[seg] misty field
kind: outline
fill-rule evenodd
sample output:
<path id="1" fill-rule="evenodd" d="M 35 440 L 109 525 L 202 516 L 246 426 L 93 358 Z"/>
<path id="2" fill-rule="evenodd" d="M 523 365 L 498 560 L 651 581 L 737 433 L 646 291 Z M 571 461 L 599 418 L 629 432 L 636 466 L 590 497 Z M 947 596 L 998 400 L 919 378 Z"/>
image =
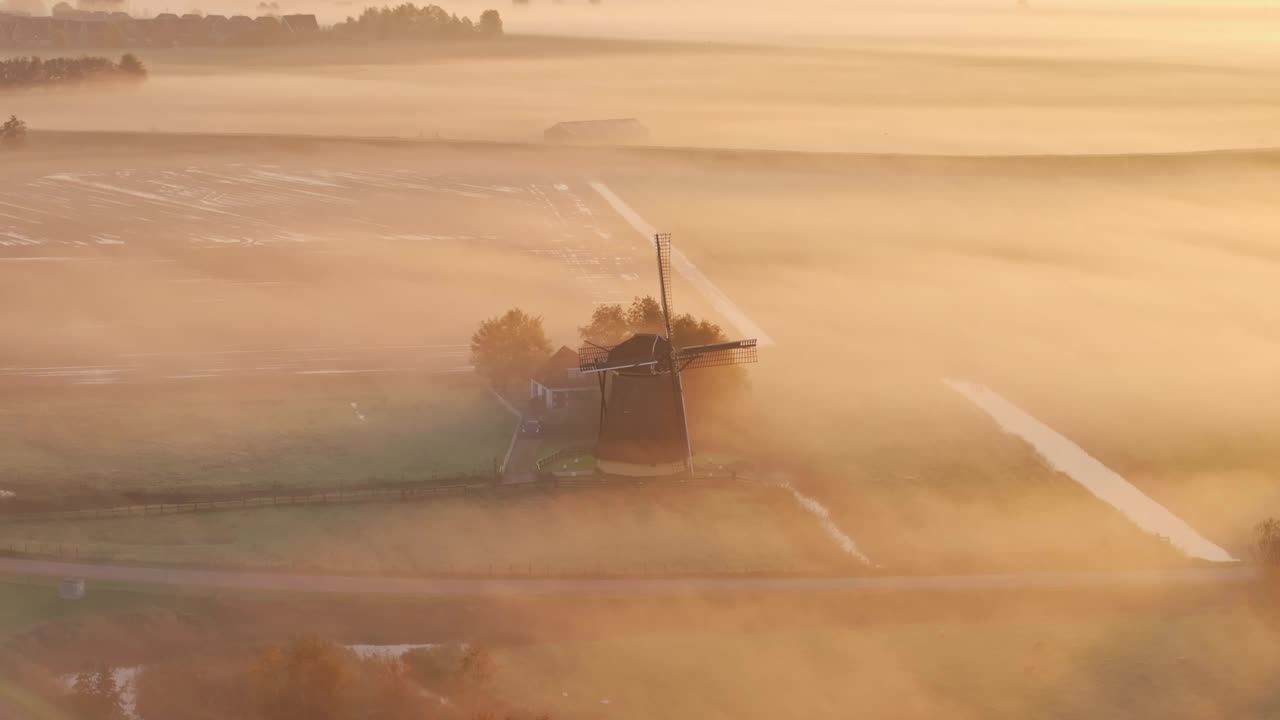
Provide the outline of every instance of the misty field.
<path id="1" fill-rule="evenodd" d="M 420 448 L 373 459 L 375 444 L 361 445 L 365 466 L 312 459 L 274 467 L 282 482 L 314 467 L 327 478 L 432 472 L 431 447 L 452 448 L 449 432 L 486 434 L 412 406 L 431 399 L 434 373 L 465 371 L 466 339 L 477 321 L 514 304 L 543 316 L 554 344 L 572 345 L 592 306 L 653 291 L 647 242 L 582 177 L 603 181 L 648 222 L 675 233 L 678 248 L 776 342 L 751 369 L 750 408 L 699 435 L 704 447 L 751 459 L 828 505 L 838 525 L 881 567 L 923 571 L 1167 565 L 1181 561 L 1168 544 L 1139 530 L 1000 428 L 942 381 L 956 379 L 987 384 L 1095 453 L 1210 538 L 1244 557 L 1251 531 L 1272 496 L 1268 405 L 1251 401 L 1269 386 L 1272 353 L 1251 318 L 1273 293 L 1266 270 L 1244 269 L 1243 258 L 1269 252 L 1256 230 L 1274 219 L 1256 191 L 1269 155 L 1078 159 L 969 159 L 554 149 L 174 137 L 147 152 L 148 137 L 67 137 L 42 153 L 64 158 L 80 143 L 106 143 L 136 168 L 125 175 L 86 161 L 77 184 L 40 175 L 41 153 L 25 154 L 7 195 L 29 236 L 47 244 L 0 247 L 8 307 L 39 307 L 38 311 L 0 313 L 0 321 L 24 341 L 7 348 L 7 381 L 34 400 L 50 393 L 47 421 L 97 397 L 184 394 L 191 383 L 263 383 L 301 389 L 330 371 L 397 371 L 397 382 L 422 385 L 399 399 L 404 425 L 387 431 Z M 49 181 L 72 203 L 107 203 L 123 245 L 75 244 L 105 230 L 81 227 L 53 236 L 32 200 Z M 360 399 L 332 397 L 306 442 L 355 442 L 342 426 L 362 424 Z M 730 335 L 748 334 L 716 311 L 700 286 L 677 277 L 676 306 L 720 322 Z M 250 453 L 203 462 L 227 481 L 241 481 Z M 147 454 L 170 474 L 192 477 L 198 470 L 153 447 Z M 265 417 L 236 431 L 247 443 L 272 434 Z M 1208 301 L 1237 323 L 1208 322 L 1194 308 Z M 226 223 L 241 227 L 243 242 L 210 243 Z M 178 221 L 161 234 L 142 221 L 162 211 Z M 166 417 L 141 413 L 137 444 Z M 71 283 L 79 292 L 50 299 L 44 288 Z M 1232 208 L 1238 228 L 1204 207 Z M 308 242 L 263 242 L 296 231 Z M 67 456 L 95 458 L 91 443 Z M 56 251 L 64 261 L 26 261 Z M 1214 364 L 1230 356 L 1230 374 Z"/>
<path id="2" fill-rule="evenodd" d="M 52 586 L 0 585 L 0 595 L 24 617 L 9 623 L 3 650 L 65 673 L 103 662 L 118 666 L 177 661 L 197 670 L 211 660 L 311 632 L 340 643 L 479 643 L 489 648 L 495 660 L 494 692 L 521 707 L 568 718 L 677 716 L 710 718 L 847 717 L 850 712 L 886 717 L 1145 717 L 1151 710 L 1172 718 L 1269 717 L 1280 702 L 1271 679 L 1280 667 L 1275 610 L 1266 593 L 1232 589 L 1172 589 L 1134 595 L 1122 591 L 1078 592 L 813 597 L 802 593 L 768 597 L 607 597 L 351 598 L 225 592 L 169 596 L 121 588 L 100 588 L 100 599 L 34 608 Z"/>
<path id="3" fill-rule="evenodd" d="M 620 487 L 538 492 L 507 497 L 446 498 L 418 503 L 263 509 L 148 518 L 139 517 L 56 523 L 7 522 L 0 531 L 0 543 L 74 543 L 83 557 L 112 562 L 208 565 L 394 575 L 436 574 L 529 575 L 738 573 L 743 572 L 804 573 L 857 570 L 861 564 L 844 554 L 784 490 L 746 485 L 734 488 L 662 485 L 643 488 Z"/>
<path id="4" fill-rule="evenodd" d="M 203 374 L 238 384 L 337 371 L 465 372 L 465 343 L 477 321 L 516 305 L 543 317 L 554 345 L 573 345 L 593 306 L 654 291 L 649 245 L 596 190 L 608 186 L 650 225 L 675 233 L 676 246 L 775 343 L 751 371 L 750 408 L 699 432 L 705 448 L 750 458 L 828 506 L 836 523 L 880 566 L 921 571 L 1172 565 L 1183 561 L 1162 539 L 1144 534 L 948 387 L 948 379 L 986 385 L 1072 440 L 1237 557 L 1247 557 L 1252 528 L 1276 506 L 1276 337 L 1265 310 L 1275 304 L 1276 214 L 1268 192 L 1277 155 L 1260 147 L 1275 143 L 1274 51 L 1256 29 L 1255 9 L 1116 7 L 859 9 L 825 24 L 806 12 L 735 35 L 740 44 L 704 42 L 711 32 L 771 14 L 752 4 L 686 19 L 621 3 L 590 11 L 573 7 L 512 10 L 512 28 L 541 29 L 553 17 L 665 40 L 512 36 L 500 43 L 462 46 L 154 50 L 145 87 L 15 95 L 12 108 L 32 124 L 31 148 L 14 156 L 0 185 L 5 233 L 0 242 L 0 384 L 51 397 L 40 436 L 58 437 L 56 418 L 113 392 L 178 393 Z M 355 442 L 342 426 L 359 421 L 365 401 L 329 398 L 308 439 L 273 437 L 274 413 L 238 432 L 240 454 L 215 443 L 148 448 L 144 441 L 167 417 L 142 410 L 130 452 L 169 476 L 237 481 L 238 475 L 410 475 L 425 462 L 491 433 L 413 415 L 434 379 L 405 396 L 384 458 L 329 464 L 317 446 Z M 652 149 L 562 148 L 531 142 L 557 120 L 637 116 L 654 132 Z M 107 449 L 34 439 L 10 456 L 46 481 L 75 478 L 55 454 L 116 467 Z M 744 334 L 701 285 L 677 278 L 676 306 Z M 307 460 L 256 467 L 254 453 L 276 445 L 306 449 Z M 420 430 L 451 450 L 404 450 Z M 371 458 L 377 441 L 347 456 Z M 182 135 L 217 129 L 245 136 Z M 177 449 L 199 460 L 184 468 Z"/>
<path id="5" fill-rule="evenodd" d="M 377 47 L 197 48 L 145 49 L 140 53 L 150 72 L 148 83 L 130 92 L 88 90 L 69 94 L 29 94 L 10 98 L 9 107 L 36 128 L 176 132 L 292 133 L 530 141 L 556 121 L 636 116 L 652 129 L 654 143 L 671 146 L 939 154 L 1145 152 L 1280 144 L 1270 113 L 1280 97 L 1268 81 L 1278 63 L 1264 28 L 1271 20 L 1255 8 L 1224 10 L 1217 16 L 1192 7 L 1155 13 L 1117 3 L 1054 4 L 1019 12 L 1015 5 L 965 2 L 919 7 L 888 5 L 797 7 L 786 13 L 760 3 L 702 3 L 677 9 L 623 0 L 588 9 L 574 3 L 502 7 L 513 28 L 562 33 L 579 22 L 612 39 L 511 35 L 499 42 Z M 91 121 L 81 111 L 87 104 L 95 108 Z M 728 30 L 743 24 L 752 28 L 744 34 Z M 349 5 L 330 10 L 349 15 Z"/>
<path id="6" fill-rule="evenodd" d="M 856 627 L 822 626 L 730 632 L 665 632 L 659 629 L 615 636 L 513 646 L 500 651 L 498 684 L 508 696 L 563 718 L 617 717 L 637 720 L 659 716 L 709 718 L 846 718 L 852 715 L 898 718 L 981 717 L 1113 718 L 1158 716 L 1171 718 L 1268 717 L 1280 702 L 1269 678 L 1280 665 L 1270 618 L 1192 607 L 1156 617 L 1122 613 L 1042 614 L 1013 610 L 1006 615 L 873 624 Z"/>
<path id="7" fill-rule="evenodd" d="M 0 417 L 0 472 L 7 490 L 30 500 L 70 495 L 96 496 L 103 502 L 127 503 L 129 493 L 173 494 L 278 489 L 283 493 L 310 487 L 360 486 L 370 482 L 402 482 L 465 474 L 488 476 L 508 445 L 516 421 L 481 384 L 468 377 L 384 377 L 364 375 L 333 375 L 250 382 L 204 381 L 165 386 L 107 385 L 10 392 Z"/>

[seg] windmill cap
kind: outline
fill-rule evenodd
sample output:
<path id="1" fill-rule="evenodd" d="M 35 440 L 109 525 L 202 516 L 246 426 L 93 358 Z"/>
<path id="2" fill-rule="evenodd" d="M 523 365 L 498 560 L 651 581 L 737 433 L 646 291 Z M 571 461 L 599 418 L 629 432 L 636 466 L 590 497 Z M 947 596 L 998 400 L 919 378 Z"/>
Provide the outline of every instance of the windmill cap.
<path id="1" fill-rule="evenodd" d="M 671 346 L 666 337 L 652 333 L 635 335 L 611 349 L 608 354 L 608 365 L 637 364 L 651 362 L 670 356 Z"/>

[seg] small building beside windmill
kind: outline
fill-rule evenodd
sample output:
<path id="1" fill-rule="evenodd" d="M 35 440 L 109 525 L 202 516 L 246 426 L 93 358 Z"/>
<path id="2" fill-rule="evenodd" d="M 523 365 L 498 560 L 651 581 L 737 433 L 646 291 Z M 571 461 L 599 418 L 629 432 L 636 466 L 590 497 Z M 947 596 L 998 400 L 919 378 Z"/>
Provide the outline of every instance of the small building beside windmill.
<path id="1" fill-rule="evenodd" d="M 538 410 L 567 421 L 577 419 L 579 415 L 588 418 L 599 402 L 599 390 L 598 379 L 591 375 L 584 375 L 579 369 L 579 353 L 563 345 L 534 373 L 529 382 L 531 404 Z"/>

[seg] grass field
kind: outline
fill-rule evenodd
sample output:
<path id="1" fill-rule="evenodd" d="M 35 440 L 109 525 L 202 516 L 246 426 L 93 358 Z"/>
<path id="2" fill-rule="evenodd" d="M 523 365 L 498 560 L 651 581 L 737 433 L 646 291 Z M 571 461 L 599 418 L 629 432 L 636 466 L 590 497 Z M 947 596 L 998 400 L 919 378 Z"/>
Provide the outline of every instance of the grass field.
<path id="1" fill-rule="evenodd" d="M 513 496 L 507 499 L 449 498 L 420 503 L 265 509 L 147 518 L 142 517 L 53 523 L 7 523 L 0 530 L 0 541 L 60 542 L 79 545 L 84 556 L 114 562 L 218 565 L 356 573 L 407 574 L 466 573 L 493 574 L 641 574 L 763 571 L 774 572 L 823 572 L 858 568 L 784 491 L 754 487 L 655 486 L 640 488 L 616 487 Z"/>
<path id="2" fill-rule="evenodd" d="M 2 365 L 49 357 L 59 364 L 189 349 L 198 361 L 228 349 L 383 346 L 440 340 L 460 348 L 477 320 L 517 304 L 544 316 L 555 344 L 572 344 L 590 306 L 653 291 L 647 245 L 587 187 L 603 180 L 654 226 L 674 232 L 678 247 L 778 342 L 752 371 L 754 407 L 698 440 L 776 468 L 832 509 L 836 522 L 881 566 L 919 570 L 1161 565 L 1180 561 L 1161 541 L 1141 534 L 941 384 L 947 377 L 987 384 L 1094 453 L 1213 540 L 1242 555 L 1254 523 L 1275 510 L 1274 408 L 1276 341 L 1263 309 L 1274 305 L 1275 212 L 1267 192 L 1276 156 L 1266 151 L 1174 156 L 1162 151 L 1276 144 L 1269 114 L 1280 100 L 1265 82 L 1277 60 L 1255 34 L 1240 35 L 1248 9 L 1202 18 L 1196 11 L 1090 7 L 1008 11 L 917 8 L 918 33 L 903 39 L 897 11 L 866 10 L 864 31 L 818 48 L 518 37 L 501 44 L 420 48 L 282 48 L 231 55 L 204 48 L 160 50 L 149 58 L 154 76 L 135 93 L 28 93 L 13 102 L 37 131 L 0 191 L 22 245 L 2 247 L 0 302 L 0 333 L 16 340 L 0 351 Z M 46 473 L 30 483 L 68 476 L 80 487 L 117 485 L 135 455 L 161 475 L 234 484 L 246 466 L 286 480 L 305 475 L 410 474 L 424 464 L 407 425 L 443 439 L 434 456 L 479 444 L 391 402 L 399 429 L 362 446 L 345 431 L 345 398 L 323 399 L 309 438 L 277 438 L 268 426 L 287 422 L 288 402 L 261 413 L 266 450 L 235 430 L 211 432 L 220 441 L 155 447 L 146 439 L 168 416 L 143 413 L 139 433 L 111 427 L 110 445 L 80 447 L 38 408 L 47 447 L 26 439 L 7 456 Z M 40 128 L 85 128 L 83 106 L 94 102 L 93 129 L 279 132 L 530 140 L 556 120 L 637 115 L 654 130 L 654 144 L 903 153 L 853 156 L 666 149 L 644 152 L 435 143 L 395 146 L 265 137 L 214 140 L 149 134 L 40 140 Z M 707 302 L 678 280 L 676 308 L 705 314 Z M 70 476 L 64 456 L 111 469 Z M 1119 33 L 1094 38 L 1090 17 Z M 325 369 L 320 352 L 294 368 Z M 1231 36 L 1237 52 L 1206 52 Z"/>
<path id="3" fill-rule="evenodd" d="M 11 394 L 0 417 L 0 472 L 8 490 L 30 498 L 68 494 L 123 495 L 133 491 L 164 493 L 339 485 L 357 486 L 368 481 L 406 481 L 460 473 L 490 474 L 495 457 L 505 452 L 515 421 L 480 382 L 466 376 L 423 377 L 339 375 L 243 383 L 220 381 L 157 386 L 118 385 L 48 389 Z"/>
<path id="4" fill-rule="evenodd" d="M 879 624 L 856 627 L 758 628 L 749 633 L 666 631 L 656 628 L 606 638 L 539 643 L 501 649 L 499 686 L 520 702 L 564 718 L 698 717 L 707 719 L 801 717 L 818 719 L 869 716 L 888 718 L 985 717 L 1138 718 L 1270 717 L 1280 706 L 1280 695 L 1268 680 L 1280 666 L 1270 620 L 1221 609 L 1180 609 L 1156 617 L 1122 613 L 1042 614 L 1015 611 L 989 617 Z"/>
<path id="5" fill-rule="evenodd" d="M 176 598 L 132 591 L 96 588 L 81 601 L 69 601 L 58 599 L 56 583 L 46 580 L 16 583 L 10 579 L 0 583 L 0 641 L 42 625 L 80 616 L 106 616 L 144 605 L 151 604 L 167 605 L 176 602 Z"/>
<path id="6" fill-rule="evenodd" d="M 779 342 L 752 371 L 759 406 L 756 453 L 773 444 L 780 458 L 813 460 L 810 472 L 849 534 L 893 557 L 965 559 L 966 548 L 981 548 L 972 558 L 1051 556 L 1151 559 L 1161 552 L 1126 529 L 1124 522 L 1064 476 L 1056 474 L 940 382 L 949 377 L 987 384 L 1084 447 L 1220 544 L 1245 556 L 1254 524 L 1275 510 L 1274 476 L 1280 463 L 1268 431 L 1280 421 L 1273 404 L 1258 399 L 1275 390 L 1276 343 L 1257 313 L 1276 299 L 1270 232 L 1280 221 L 1260 190 L 1274 156 L 1264 152 L 1229 155 L 957 159 L 912 157 L 788 159 L 659 174 L 621 173 L 610 182 L 644 216 L 673 231 L 687 252 Z M 935 539 L 930 550 L 911 549 L 916 528 Z"/>

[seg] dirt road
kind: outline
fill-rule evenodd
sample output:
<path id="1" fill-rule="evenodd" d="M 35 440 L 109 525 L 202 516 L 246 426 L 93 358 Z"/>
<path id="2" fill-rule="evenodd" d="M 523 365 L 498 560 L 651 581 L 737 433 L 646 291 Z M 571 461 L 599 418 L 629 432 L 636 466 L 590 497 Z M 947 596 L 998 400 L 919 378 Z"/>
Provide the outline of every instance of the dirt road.
<path id="1" fill-rule="evenodd" d="M 1252 583 L 1260 577 L 1256 569 L 1240 565 L 1149 571 L 1095 571 L 943 576 L 606 578 L 543 578 L 515 579 L 362 577 L 335 575 L 305 575 L 113 565 L 82 564 L 0 557 L 0 573 L 34 576 L 77 577 L 89 580 L 171 586 L 189 586 L 318 593 L 411 595 L 418 596 L 463 595 L 536 595 L 559 594 L 624 595 L 815 592 L 852 594 L 912 591 L 1015 590 L 1067 588 L 1130 588 Z"/>

